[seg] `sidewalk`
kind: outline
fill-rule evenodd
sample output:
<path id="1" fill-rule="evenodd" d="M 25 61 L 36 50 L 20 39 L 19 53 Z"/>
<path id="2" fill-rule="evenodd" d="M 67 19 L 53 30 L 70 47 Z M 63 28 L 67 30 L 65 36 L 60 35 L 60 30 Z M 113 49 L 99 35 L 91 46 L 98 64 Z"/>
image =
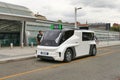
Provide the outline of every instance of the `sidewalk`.
<path id="1" fill-rule="evenodd" d="M 35 57 L 36 49 L 36 47 L 30 48 L 32 47 L 22 47 L 24 48 L 19 47 L 15 47 L 11 49 L 10 47 L 6 47 L 4 48 L 0 48 L 0 63 L 8 62 L 9 61 L 20 60 L 27 59 Z"/>
<path id="2" fill-rule="evenodd" d="M 36 46 L 32 48 L 30 47 L 22 47 L 24 48 L 19 47 L 15 47 L 11 49 L 10 47 L 1 48 L 0 46 L 0 63 L 2 63 L 12 61 L 22 60 L 26 59 L 35 58 L 36 48 Z M 98 48 L 103 47 L 113 46 L 116 45 L 120 45 L 120 41 L 108 41 L 110 42 L 107 41 L 105 42 L 100 42 L 97 46 Z"/>

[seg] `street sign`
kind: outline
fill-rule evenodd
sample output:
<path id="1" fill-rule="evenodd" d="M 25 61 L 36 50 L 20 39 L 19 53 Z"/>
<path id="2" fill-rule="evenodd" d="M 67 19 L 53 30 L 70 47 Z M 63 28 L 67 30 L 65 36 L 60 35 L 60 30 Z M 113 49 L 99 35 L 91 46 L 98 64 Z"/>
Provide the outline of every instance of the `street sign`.
<path id="1" fill-rule="evenodd" d="M 55 29 L 63 30 L 62 29 L 62 24 L 51 24 L 50 29 L 54 30 Z"/>

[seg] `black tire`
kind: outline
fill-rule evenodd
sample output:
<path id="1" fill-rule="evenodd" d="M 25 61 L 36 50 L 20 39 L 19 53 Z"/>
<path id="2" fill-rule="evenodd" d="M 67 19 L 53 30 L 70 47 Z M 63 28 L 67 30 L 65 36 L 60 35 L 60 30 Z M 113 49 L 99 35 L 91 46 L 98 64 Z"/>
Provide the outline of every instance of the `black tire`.
<path id="1" fill-rule="evenodd" d="M 96 46 L 91 46 L 90 49 L 90 55 L 92 56 L 96 56 L 97 50 Z"/>
<path id="2" fill-rule="evenodd" d="M 69 62 L 73 60 L 72 59 L 73 55 L 72 56 L 73 52 L 72 50 L 68 48 L 65 52 L 64 59 L 65 62 Z"/>

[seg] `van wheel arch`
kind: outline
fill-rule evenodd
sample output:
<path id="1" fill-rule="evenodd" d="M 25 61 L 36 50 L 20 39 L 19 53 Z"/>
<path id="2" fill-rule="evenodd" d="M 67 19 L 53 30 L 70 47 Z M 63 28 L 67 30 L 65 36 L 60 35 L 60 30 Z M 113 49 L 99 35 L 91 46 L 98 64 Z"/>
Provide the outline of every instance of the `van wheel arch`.
<path id="1" fill-rule="evenodd" d="M 70 62 L 74 57 L 75 59 L 74 47 L 70 47 L 68 48 L 67 48 L 64 54 L 64 61 L 66 62 Z M 68 49 L 70 52 L 71 56 L 71 60 L 70 61 L 66 59 Z"/>

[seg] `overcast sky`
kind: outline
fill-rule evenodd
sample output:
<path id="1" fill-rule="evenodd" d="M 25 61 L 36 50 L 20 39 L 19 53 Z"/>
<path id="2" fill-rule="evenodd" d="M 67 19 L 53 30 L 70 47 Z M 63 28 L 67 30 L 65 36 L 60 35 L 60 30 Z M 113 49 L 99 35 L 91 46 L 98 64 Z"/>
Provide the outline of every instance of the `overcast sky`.
<path id="1" fill-rule="evenodd" d="M 101 22 L 105 23 L 104 22 L 108 23 L 107 22 L 113 23 L 116 22 L 116 23 L 120 23 L 120 0 L 0 0 L 0 1 L 10 3 L 24 6 L 28 8 L 35 13 L 39 12 L 42 15 L 46 16 L 48 20 L 52 20 L 55 21 L 60 19 L 65 22 L 74 22 L 74 8 L 77 7 L 82 7 L 82 9 L 78 10 L 77 11 L 77 20 L 82 23 L 86 23 L 86 21 L 89 23 Z"/>

